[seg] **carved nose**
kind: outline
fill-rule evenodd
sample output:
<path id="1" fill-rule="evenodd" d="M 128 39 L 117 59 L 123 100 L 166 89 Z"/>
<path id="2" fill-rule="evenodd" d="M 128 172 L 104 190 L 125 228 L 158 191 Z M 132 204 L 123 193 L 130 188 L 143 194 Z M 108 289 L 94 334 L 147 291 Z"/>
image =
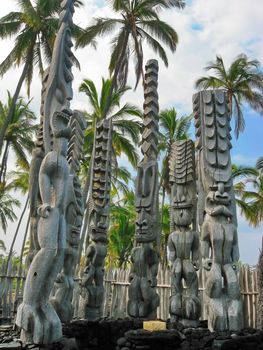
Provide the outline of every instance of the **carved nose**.
<path id="1" fill-rule="evenodd" d="M 147 227 L 148 224 L 146 219 L 145 218 L 142 222 L 141 220 L 136 221 L 136 226 L 139 228 L 143 228 Z"/>

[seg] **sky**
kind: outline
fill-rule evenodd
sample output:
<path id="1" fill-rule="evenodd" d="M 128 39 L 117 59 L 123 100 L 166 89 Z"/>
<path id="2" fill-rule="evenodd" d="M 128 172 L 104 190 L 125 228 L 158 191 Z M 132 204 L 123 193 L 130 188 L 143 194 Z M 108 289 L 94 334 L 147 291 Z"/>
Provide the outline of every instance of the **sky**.
<path id="1" fill-rule="evenodd" d="M 174 27 L 179 37 L 179 43 L 175 54 L 168 53 L 169 67 L 167 68 L 159 60 L 159 97 L 160 109 L 175 107 L 179 116 L 192 113 L 192 96 L 195 92 L 194 83 L 197 78 L 205 74 L 204 67 L 218 55 L 222 56 L 227 66 L 238 54 L 245 53 L 252 59 L 256 59 L 263 63 L 263 23 L 262 19 L 263 7 L 263 0 L 189 0 L 184 10 L 172 10 L 160 13 L 161 18 Z M 106 37 L 99 40 L 97 50 L 89 47 L 77 50 L 75 53 L 81 65 L 81 70 L 73 69 L 74 79 L 73 85 L 74 97 L 72 103 L 72 108 L 81 109 L 88 109 L 87 100 L 84 94 L 78 93 L 78 88 L 84 78 L 90 78 L 99 86 L 103 77 L 108 77 L 109 49 L 110 37 Z M 254 166 L 258 157 L 263 155 L 263 118 L 244 105 L 244 114 L 246 121 L 246 128 L 237 141 L 233 136 L 232 161 L 237 164 Z M 242 262 L 253 265 L 257 263 L 262 234 L 262 226 L 256 229 L 250 228 L 239 212 L 239 234 L 240 258 Z M 75 23 L 84 27 L 91 23 L 93 17 L 114 17 L 107 0 L 83 0 L 85 7 L 76 11 L 74 18 Z M 21 69 L 15 67 L 0 80 L 0 101 L 6 101 L 7 89 L 14 92 Z M 37 114 L 39 110 L 41 86 L 37 71 L 32 84 L 32 98 L 31 107 Z M 132 89 L 126 96 L 127 100 L 142 107 L 143 99 L 143 93 L 140 85 L 135 93 Z M 14 10 L 16 10 L 16 0 L 0 0 L 1 6 L 1 17 Z M 12 47 L 12 40 L 0 41 L 0 62 L 4 59 Z M 4 239 L 8 247 L 15 230 L 16 225 L 10 223 L 6 236 L 0 231 L 0 239 Z M 145 46 L 144 57 L 145 62 L 149 59 L 156 58 L 155 54 Z M 133 62 L 131 62 L 128 84 L 134 86 Z M 19 252 L 23 234 L 22 230 L 19 234 L 15 249 Z M 13 157 L 10 161 L 10 167 L 15 166 Z M 26 92 L 23 87 L 21 95 L 26 96 Z M 123 157 L 122 164 L 128 164 Z M 16 197 L 21 198 L 18 192 Z"/>

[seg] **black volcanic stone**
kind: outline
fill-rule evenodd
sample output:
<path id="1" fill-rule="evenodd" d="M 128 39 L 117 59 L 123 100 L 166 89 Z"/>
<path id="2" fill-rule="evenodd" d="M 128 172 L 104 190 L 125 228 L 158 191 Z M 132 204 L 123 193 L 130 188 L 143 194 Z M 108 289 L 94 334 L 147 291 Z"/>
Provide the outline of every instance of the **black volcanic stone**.
<path id="1" fill-rule="evenodd" d="M 74 321 L 69 324 L 63 325 L 63 335 L 70 338 L 74 337 L 78 345 L 79 349 L 110 350 L 115 350 L 117 342 L 117 340 L 123 337 L 125 332 L 129 330 L 142 328 L 143 324 L 141 320 L 133 320 L 126 318 L 128 319 L 119 319 L 117 320 L 105 319 L 98 321 L 90 321 L 82 320 Z"/>
<path id="2" fill-rule="evenodd" d="M 178 347 L 182 341 L 182 336 L 177 330 L 157 331 L 152 332 L 141 329 L 137 330 L 125 332 L 125 337 L 131 344 L 131 346 L 134 345 L 136 350 L 142 349 L 146 349 L 142 347 L 148 346 L 147 349 L 158 350 L 161 349 L 169 350 L 170 349 L 176 349 L 177 345 Z"/>

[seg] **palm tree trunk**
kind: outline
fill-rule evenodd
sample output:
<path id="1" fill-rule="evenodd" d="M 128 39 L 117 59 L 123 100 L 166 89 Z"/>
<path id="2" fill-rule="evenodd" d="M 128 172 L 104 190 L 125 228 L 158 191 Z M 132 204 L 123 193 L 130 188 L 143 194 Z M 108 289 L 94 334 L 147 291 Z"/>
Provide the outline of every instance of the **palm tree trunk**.
<path id="1" fill-rule="evenodd" d="M 258 304 L 257 323 L 257 329 L 263 330 L 263 237 L 262 239 L 262 246 L 260 252 L 259 258 L 257 266 L 257 275 L 258 293 L 259 291 L 258 300 Z"/>
<path id="2" fill-rule="evenodd" d="M 87 201 L 90 188 L 93 170 L 94 162 L 95 143 L 96 139 L 96 130 L 94 129 L 93 147 L 92 152 L 91 158 L 87 174 L 87 177 L 84 185 L 83 192 L 83 201 L 85 208 L 84 216 L 84 220 L 82 225 L 81 236 L 79 244 L 78 253 L 78 264 L 80 261 L 82 252 L 85 239 L 85 237 L 87 234 L 87 228 L 89 217 L 89 209 L 87 206 Z M 96 128 L 96 124 L 95 122 L 95 126 Z"/>
<path id="3" fill-rule="evenodd" d="M 22 221 L 23 218 L 27 208 L 29 200 L 29 196 L 27 196 L 26 202 L 20 217 L 15 233 L 14 237 L 12 241 L 10 249 L 7 260 L 7 267 L 8 269 L 9 262 L 12 256 L 13 250 L 14 245 L 20 228 Z M 7 274 L 7 269 L 6 272 Z"/>
<path id="4" fill-rule="evenodd" d="M 23 257 L 24 250 L 27 236 L 29 226 L 30 222 L 30 215 L 28 215 L 28 218 L 25 231 L 22 245 L 20 255 L 19 261 L 18 276 L 16 290 L 15 296 L 15 300 L 17 301 L 19 296 L 21 282 L 23 277 L 22 275 Z M 16 311 L 15 309 L 14 311 Z"/>
<path id="5" fill-rule="evenodd" d="M 20 78 L 17 85 L 14 95 L 12 99 L 11 105 L 8 112 L 7 116 L 1 129 L 0 130 L 0 154 L 1 154 L 3 146 L 4 141 L 4 137 L 9 124 L 10 124 L 13 115 L 15 110 L 16 103 L 20 93 L 22 85 L 25 79 L 27 72 L 29 63 L 26 61 Z"/>
<path id="6" fill-rule="evenodd" d="M 162 233 L 163 219 L 163 213 L 165 198 L 165 187 L 163 186 L 162 200 L 161 207 L 160 224 L 160 238 Z M 163 255 L 163 260 L 164 264 L 167 264 L 167 260 L 166 247 L 166 242 L 164 242 L 164 246 L 162 248 L 164 256 Z"/>
<path id="7" fill-rule="evenodd" d="M 5 148 L 1 164 L 0 175 L 0 183 L 4 182 L 5 178 L 7 162 L 8 154 L 9 145 L 9 141 L 6 141 Z"/>
<path id="8" fill-rule="evenodd" d="M 84 214 L 84 220 L 82 225 L 81 236 L 78 251 L 78 263 L 80 263 L 80 261 L 82 253 L 84 243 L 86 234 L 87 232 L 88 221 L 89 215 L 89 211 L 87 207 Z"/>
<path id="9" fill-rule="evenodd" d="M 120 71 L 122 60 L 123 62 L 123 57 L 126 51 L 129 37 L 130 33 L 129 31 L 126 31 L 124 41 L 121 52 L 118 59 L 112 80 L 112 82 L 109 93 L 107 97 L 105 107 L 102 116 L 102 117 L 104 120 L 107 116 L 108 111 L 110 106 L 112 95 L 114 91 L 117 87 L 117 79 Z"/>

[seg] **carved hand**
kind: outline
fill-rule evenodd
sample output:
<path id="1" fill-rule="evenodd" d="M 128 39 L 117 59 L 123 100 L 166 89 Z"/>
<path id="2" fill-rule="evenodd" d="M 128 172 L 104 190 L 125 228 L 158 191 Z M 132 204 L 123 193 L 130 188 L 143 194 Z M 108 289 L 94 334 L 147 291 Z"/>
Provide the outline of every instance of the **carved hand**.
<path id="1" fill-rule="evenodd" d="M 157 286 L 157 278 L 155 276 L 151 276 L 149 280 L 150 286 L 153 288 Z"/>
<path id="2" fill-rule="evenodd" d="M 134 273 L 130 273 L 128 277 L 128 281 L 131 283 L 135 276 L 135 274 Z"/>
<path id="3" fill-rule="evenodd" d="M 38 213 L 41 217 L 46 218 L 48 217 L 51 209 L 51 206 L 49 204 L 45 203 L 41 205 L 38 209 Z"/>
<path id="4" fill-rule="evenodd" d="M 210 271 L 212 267 L 212 260 L 210 259 L 204 259 L 203 266 L 203 268 L 207 270 L 208 271 Z"/>
<path id="5" fill-rule="evenodd" d="M 200 265 L 198 261 L 193 261 L 193 265 L 196 271 L 198 271 L 200 267 Z"/>

